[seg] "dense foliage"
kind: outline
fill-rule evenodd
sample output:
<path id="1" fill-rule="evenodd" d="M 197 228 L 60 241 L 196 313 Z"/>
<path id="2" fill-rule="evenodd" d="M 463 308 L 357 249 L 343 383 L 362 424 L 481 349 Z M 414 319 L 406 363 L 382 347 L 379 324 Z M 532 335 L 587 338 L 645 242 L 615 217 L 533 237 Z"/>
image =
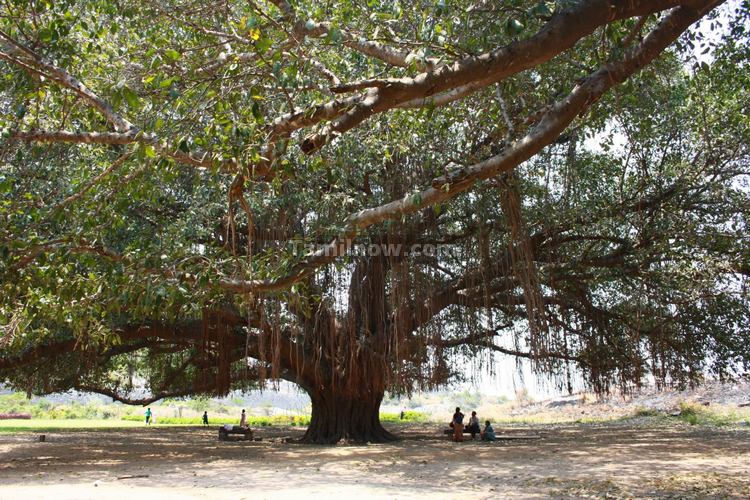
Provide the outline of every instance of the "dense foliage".
<path id="1" fill-rule="evenodd" d="M 745 373 L 750 359 L 748 192 L 750 89 L 747 1 L 515 1 L 360 2 L 55 1 L 9 0 L 0 7 L 0 378 L 28 392 L 46 393 L 73 388 L 100 392 L 130 403 L 130 389 L 145 383 L 157 398 L 244 389 L 266 379 L 288 378 L 312 394 L 313 411 L 337 401 L 325 414 L 354 413 L 352 401 L 371 393 L 376 411 L 385 389 L 398 393 L 435 387 L 471 373 L 492 369 L 497 354 L 531 359 L 535 368 L 571 385 L 579 376 L 599 392 L 617 384 L 626 390 L 649 380 L 679 384 Z M 345 429 L 320 439 L 369 436 L 366 431 Z"/>

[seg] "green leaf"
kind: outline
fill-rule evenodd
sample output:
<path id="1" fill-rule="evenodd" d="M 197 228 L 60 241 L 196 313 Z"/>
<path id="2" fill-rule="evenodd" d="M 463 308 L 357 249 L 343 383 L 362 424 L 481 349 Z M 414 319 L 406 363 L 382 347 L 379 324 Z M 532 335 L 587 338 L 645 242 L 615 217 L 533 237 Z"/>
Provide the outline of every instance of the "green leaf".
<path id="1" fill-rule="evenodd" d="M 165 51 L 165 55 L 166 55 L 168 59 L 174 62 L 178 61 L 181 57 L 181 54 L 177 51 L 173 49 L 169 49 Z"/>
<path id="2" fill-rule="evenodd" d="M 169 87 L 175 82 L 176 78 L 175 77 L 171 77 L 161 81 L 159 85 L 161 89 L 162 88 L 167 88 Z"/>
<path id="3" fill-rule="evenodd" d="M 273 42 L 270 38 L 265 37 L 261 37 L 260 39 L 256 41 L 255 46 L 258 52 L 264 53 L 265 52 L 271 47 Z"/>
<path id="4" fill-rule="evenodd" d="M 537 4 L 533 7 L 531 11 L 532 15 L 544 18 L 552 17 L 553 13 L 552 7 L 549 4 L 549 2 L 543 1 Z"/>
<path id="5" fill-rule="evenodd" d="M 506 31 L 509 35 L 514 36 L 519 34 L 523 31 L 525 27 L 523 23 L 517 19 L 513 18 L 509 18 L 506 22 Z"/>
<path id="6" fill-rule="evenodd" d="M 263 124 L 264 122 L 264 117 L 259 105 L 257 101 L 254 101 L 251 107 L 251 111 L 255 120 L 258 124 Z"/>
<path id="7" fill-rule="evenodd" d="M 13 183 L 10 178 L 0 177 L 0 194 L 11 193 L 13 187 Z"/>
<path id="8" fill-rule="evenodd" d="M 41 41 L 45 43 L 50 43 L 55 38 L 55 34 L 54 31 L 48 28 L 42 28 L 39 32 L 38 34 Z"/>
<path id="9" fill-rule="evenodd" d="M 133 90 L 126 86 L 124 87 L 122 92 L 125 99 L 128 104 L 131 108 L 137 108 L 139 105 L 139 98 L 137 94 Z"/>
<path id="10" fill-rule="evenodd" d="M 335 44 L 340 44 L 343 40 L 343 34 L 341 30 L 336 27 L 334 27 L 329 30 L 327 37 L 327 39 Z"/>

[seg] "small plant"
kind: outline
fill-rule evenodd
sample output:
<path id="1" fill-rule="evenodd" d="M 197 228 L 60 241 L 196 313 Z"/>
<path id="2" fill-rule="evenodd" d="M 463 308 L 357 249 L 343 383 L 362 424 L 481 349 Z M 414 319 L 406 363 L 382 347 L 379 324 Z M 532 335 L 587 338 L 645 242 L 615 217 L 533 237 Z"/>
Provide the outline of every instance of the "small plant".
<path id="1" fill-rule="evenodd" d="M 425 422 L 429 421 L 429 415 L 420 412 L 414 411 L 404 411 L 404 417 L 402 420 L 399 413 L 381 413 L 380 418 L 381 422 L 387 422 L 391 423 L 396 422 Z"/>
<path id="2" fill-rule="evenodd" d="M 658 411 L 652 408 L 640 407 L 638 407 L 634 412 L 634 417 L 654 417 L 659 415 Z"/>
<path id="3" fill-rule="evenodd" d="M 678 418 L 691 425 L 711 425 L 722 426 L 736 424 L 740 422 L 742 417 L 733 411 L 722 411 L 714 410 L 695 402 L 682 402 L 680 405 L 680 412 Z"/>
<path id="4" fill-rule="evenodd" d="M 682 402 L 679 404 L 680 412 L 680 416 L 688 416 L 697 415 L 703 412 L 703 408 L 694 402 Z"/>

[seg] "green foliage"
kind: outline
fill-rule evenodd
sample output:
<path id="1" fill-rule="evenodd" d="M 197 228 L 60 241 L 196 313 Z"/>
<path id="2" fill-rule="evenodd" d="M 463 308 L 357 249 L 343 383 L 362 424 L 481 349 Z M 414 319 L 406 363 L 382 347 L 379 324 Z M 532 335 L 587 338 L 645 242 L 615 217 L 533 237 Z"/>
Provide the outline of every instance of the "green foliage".
<path id="1" fill-rule="evenodd" d="M 680 412 L 676 418 L 691 425 L 707 425 L 720 426 L 735 425 L 741 423 L 747 418 L 750 411 L 739 411 L 732 409 L 715 409 L 696 402 L 682 402 L 679 406 Z"/>
<path id="2" fill-rule="evenodd" d="M 447 404 L 461 407 L 465 412 L 478 407 L 482 404 L 482 395 L 477 391 L 472 391 L 467 389 L 460 392 L 453 394 L 446 403 Z"/>
<path id="3" fill-rule="evenodd" d="M 29 399 L 28 399 L 21 393 L 11 393 L 13 394 L 0 395 L 0 413 L 15 414 L 22 413 L 35 415 L 34 414 L 39 412 L 41 405 L 32 405 Z"/>
<path id="4" fill-rule="evenodd" d="M 705 405 L 694 401 L 684 401 L 679 403 L 679 412 L 669 413 L 653 409 L 641 408 L 636 409 L 631 416 L 625 418 L 641 417 L 650 418 L 658 422 L 682 422 L 691 425 L 725 426 L 743 424 L 750 415 L 750 410 L 741 408 L 737 409 L 729 407 Z"/>
<path id="5" fill-rule="evenodd" d="M 636 409 L 633 413 L 633 417 L 654 417 L 659 415 L 660 413 L 657 409 L 641 407 Z"/>
<path id="6" fill-rule="evenodd" d="M 410 411 L 404 411 L 404 417 L 402 420 L 400 413 L 396 413 L 380 412 L 380 418 L 381 422 L 396 423 L 400 422 L 403 423 L 422 423 L 429 422 L 432 420 L 429 415 L 421 412 L 414 411 L 408 410 Z"/>
<path id="7" fill-rule="evenodd" d="M 109 419 L 116 418 L 122 410 L 114 405 L 105 405 L 94 403 L 88 403 L 84 404 L 74 401 L 68 404 L 55 404 L 43 398 L 28 399 L 23 393 L 13 393 L 5 395 L 0 395 L 0 413 L 12 413 L 29 414 L 35 419 L 60 420 L 65 419 Z"/>
<path id="8" fill-rule="evenodd" d="M 326 22 L 327 33 L 305 38 L 304 50 L 289 50 L 288 23 L 271 3 L 231 2 L 217 10 L 214 2 L 62 1 L 49 2 L 10 1 L 0 6 L 0 30 L 77 76 L 145 134 L 158 134 L 160 142 L 138 145 L 29 144 L 5 141 L 14 131 L 59 130 L 102 132 L 111 128 L 102 114 L 81 102 L 80 96 L 2 59 L 0 69 L 0 360 L 10 360 L 0 377 L 19 390 L 42 394 L 86 384 L 126 392 L 143 383 L 155 392 L 196 387 L 195 381 L 217 378 L 199 339 L 171 344 L 124 339 L 126 328 L 164 323 L 175 328 L 200 321 L 205 310 L 248 314 L 232 333 L 245 344 L 252 320 L 279 310 L 277 326 L 286 334 L 305 330 L 321 304 L 337 304 L 337 320 L 346 315 L 347 278 L 360 261 L 353 255 L 284 291 L 259 297 L 220 288 L 220 280 L 281 278 L 306 255 L 297 243 L 330 241 L 350 214 L 399 199 L 423 208 L 422 190 L 431 180 L 494 156 L 528 132 L 545 110 L 595 69 L 622 57 L 638 19 L 617 20 L 583 38 L 562 55 L 446 106 L 393 110 L 339 136 L 317 155 L 306 155 L 293 143 L 332 124 L 325 120 L 274 145 L 278 174 L 272 179 L 242 183 L 245 205 L 227 203 L 235 172 L 193 168 L 162 152 L 198 153 L 215 165 L 232 158 L 249 171 L 262 162 L 270 124 L 286 113 L 329 102 L 331 84 L 315 61 L 347 83 L 377 78 L 409 79 L 426 61 L 450 62 L 532 37 L 554 14 L 576 2 L 527 0 L 500 2 L 419 1 L 405 6 L 398 2 L 293 2 L 307 28 Z M 558 140 L 515 170 L 523 228 L 532 243 L 534 265 L 551 327 L 547 344 L 575 360 L 587 382 L 599 391 L 656 377 L 688 384 L 710 373 L 724 378 L 744 373 L 750 364 L 750 312 L 746 287 L 750 260 L 747 167 L 750 142 L 747 1 L 736 6 L 708 61 L 696 62 L 689 47 L 700 48 L 702 33 L 695 32 L 578 118 Z M 497 328 L 504 346 L 529 347 L 532 335 L 517 327 L 530 317 L 522 297 L 530 292 L 507 253 L 516 244 L 497 184 L 477 183 L 471 192 L 414 215 L 361 231 L 362 242 L 401 238 L 445 242 L 452 255 L 407 258 L 404 270 L 389 270 L 382 302 L 413 308 L 455 296 L 430 322 L 403 334 L 414 341 L 386 371 L 409 387 L 393 384 L 394 393 L 430 388 L 464 376 L 455 368 L 471 358 L 480 370 L 493 365 L 484 342 L 458 342 L 452 352 L 428 344 L 436 338 L 449 342 Z M 346 32 L 407 50 L 410 67 L 399 67 L 350 49 Z M 248 389 L 255 383 L 240 355 L 231 367 L 232 388 Z M 539 368 L 563 380 L 569 363 L 558 358 Z M 62 419 L 90 411 L 72 406 L 43 411 Z M 479 396 L 465 392 L 455 404 L 478 407 Z M 47 345 L 66 345 L 62 352 L 33 356 Z M 250 254 L 246 233 L 251 223 L 258 231 Z M 658 22 L 652 15 L 643 19 L 643 34 Z"/>

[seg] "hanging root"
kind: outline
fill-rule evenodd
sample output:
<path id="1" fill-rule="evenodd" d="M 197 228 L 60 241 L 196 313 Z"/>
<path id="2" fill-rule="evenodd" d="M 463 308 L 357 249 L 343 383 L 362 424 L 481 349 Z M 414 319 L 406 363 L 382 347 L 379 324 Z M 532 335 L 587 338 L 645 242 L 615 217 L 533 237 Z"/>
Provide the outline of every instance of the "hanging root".
<path id="1" fill-rule="evenodd" d="M 514 173 L 510 172 L 499 181 L 501 207 L 511 232 L 510 253 L 514 277 L 519 281 L 523 290 L 531 339 L 531 351 L 536 357 L 540 357 L 549 351 L 549 331 L 543 296 L 534 257 L 534 253 L 521 210 L 521 200 L 518 188 L 518 183 Z"/>

